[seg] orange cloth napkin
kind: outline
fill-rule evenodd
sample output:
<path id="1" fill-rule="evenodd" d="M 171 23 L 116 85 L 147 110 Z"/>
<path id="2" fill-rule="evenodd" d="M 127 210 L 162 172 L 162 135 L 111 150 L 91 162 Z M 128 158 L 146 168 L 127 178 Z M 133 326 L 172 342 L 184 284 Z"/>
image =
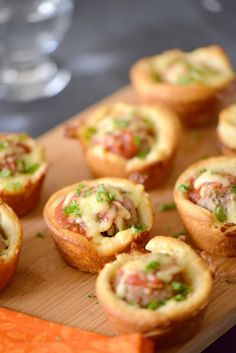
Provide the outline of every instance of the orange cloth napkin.
<path id="1" fill-rule="evenodd" d="M 0 353 L 154 353 L 154 346 L 152 342 L 145 338 L 140 334 L 131 334 L 114 337 L 110 337 L 99 334 L 46 321 L 17 312 L 0 307 Z"/>

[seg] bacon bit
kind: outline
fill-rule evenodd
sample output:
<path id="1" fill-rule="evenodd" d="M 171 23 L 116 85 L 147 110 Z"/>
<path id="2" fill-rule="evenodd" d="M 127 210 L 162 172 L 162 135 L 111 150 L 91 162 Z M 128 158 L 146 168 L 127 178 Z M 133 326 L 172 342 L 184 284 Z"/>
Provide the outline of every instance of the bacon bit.
<path id="1" fill-rule="evenodd" d="M 86 226 L 84 222 L 82 221 L 79 223 L 72 223 L 68 221 L 68 216 L 67 218 L 64 214 L 63 208 L 64 198 L 57 206 L 55 209 L 55 216 L 57 220 L 58 223 L 64 227 L 64 228 L 76 233 L 81 233 L 79 234 L 87 235 L 86 232 Z"/>

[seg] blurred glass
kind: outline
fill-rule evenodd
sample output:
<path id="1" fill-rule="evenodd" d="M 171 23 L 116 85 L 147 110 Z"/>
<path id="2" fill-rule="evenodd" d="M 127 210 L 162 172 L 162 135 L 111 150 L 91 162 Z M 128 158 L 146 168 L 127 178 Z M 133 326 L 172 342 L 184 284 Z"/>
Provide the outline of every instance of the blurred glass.
<path id="1" fill-rule="evenodd" d="M 59 67 L 49 56 L 50 53 L 54 52 L 62 40 L 71 22 L 73 7 L 73 0 L 0 0 L 0 97 L 10 101 L 28 101 L 43 97 L 53 96 L 60 92 L 70 81 L 71 75 L 69 71 Z"/>

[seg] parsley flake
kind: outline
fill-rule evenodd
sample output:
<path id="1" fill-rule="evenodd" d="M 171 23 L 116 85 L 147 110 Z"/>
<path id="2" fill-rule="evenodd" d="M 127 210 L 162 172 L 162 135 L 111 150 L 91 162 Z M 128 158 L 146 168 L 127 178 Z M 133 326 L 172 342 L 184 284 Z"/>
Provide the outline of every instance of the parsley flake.
<path id="1" fill-rule="evenodd" d="M 183 192 L 185 192 L 189 191 L 190 187 L 190 185 L 186 183 L 182 183 L 184 184 L 180 184 L 178 187 L 179 190 Z"/>
<path id="2" fill-rule="evenodd" d="M 40 165 L 39 163 L 33 163 L 31 164 L 24 164 L 24 170 L 23 172 L 27 174 L 32 174 L 37 171 Z"/>
<path id="3" fill-rule="evenodd" d="M 231 188 L 231 192 L 234 194 L 236 194 L 236 185 L 233 185 Z"/>
<path id="4" fill-rule="evenodd" d="M 162 306 L 166 304 L 167 300 L 164 300 L 158 301 L 154 299 L 155 300 L 150 301 L 148 305 L 147 306 L 148 309 L 155 310 Z"/>
<path id="5" fill-rule="evenodd" d="M 106 202 L 110 203 L 113 199 L 114 200 L 116 195 L 113 193 L 109 193 L 105 188 L 104 184 L 100 184 L 97 190 L 97 193 L 96 198 L 97 202 Z"/>
<path id="6" fill-rule="evenodd" d="M 176 209 L 176 204 L 174 203 L 167 203 L 165 204 L 160 204 L 158 209 L 160 213 L 161 212 L 164 212 Z"/>
<path id="7" fill-rule="evenodd" d="M 88 126 L 85 130 L 85 131 L 84 135 L 86 140 L 89 141 L 90 141 L 97 131 L 96 128 L 92 127 L 93 126 Z"/>
<path id="8" fill-rule="evenodd" d="M 5 168 L 1 170 L 0 173 L 0 177 L 3 178 L 7 178 L 11 176 L 12 174 L 11 170 L 6 168 Z"/>
<path id="9" fill-rule="evenodd" d="M 223 222 L 227 220 L 227 215 L 223 207 L 222 206 L 218 206 L 217 208 L 216 206 L 214 213 L 216 218 L 219 222 Z"/>
<path id="10" fill-rule="evenodd" d="M 154 260 L 150 262 L 149 263 L 146 267 L 145 270 L 146 273 L 151 272 L 154 270 L 155 270 L 160 267 L 160 262 L 159 262 L 155 260 Z"/>
<path id="11" fill-rule="evenodd" d="M 35 234 L 36 239 L 37 238 L 44 239 L 45 237 L 45 235 L 43 233 L 39 232 Z"/>
<path id="12" fill-rule="evenodd" d="M 82 214 L 78 203 L 77 200 L 73 200 L 72 203 L 71 203 L 66 206 L 65 206 L 63 210 L 65 215 L 67 216 L 71 215 L 76 216 L 81 216 Z"/>
<path id="13" fill-rule="evenodd" d="M 146 224 L 142 224 L 140 225 L 132 225 L 131 230 L 133 233 L 138 234 L 143 232 L 146 231 L 147 227 Z"/>
<path id="14" fill-rule="evenodd" d="M 75 193 L 77 195 L 79 195 L 82 190 L 86 187 L 85 184 L 81 183 L 77 186 Z"/>
<path id="15" fill-rule="evenodd" d="M 148 155 L 150 151 L 148 150 L 143 150 L 139 151 L 136 155 L 137 157 L 141 159 L 145 159 L 147 155 Z"/>
<path id="16" fill-rule="evenodd" d="M 128 127 L 129 123 L 129 120 L 120 118 L 116 119 L 113 119 L 114 126 L 118 128 L 122 128 L 120 129 Z"/>

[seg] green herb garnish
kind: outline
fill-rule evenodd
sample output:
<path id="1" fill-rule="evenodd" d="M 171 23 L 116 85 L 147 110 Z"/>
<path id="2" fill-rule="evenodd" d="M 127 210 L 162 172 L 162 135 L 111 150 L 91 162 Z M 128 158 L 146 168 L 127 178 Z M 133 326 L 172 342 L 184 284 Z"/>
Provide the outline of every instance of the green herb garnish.
<path id="1" fill-rule="evenodd" d="M 129 124 L 129 120 L 125 119 L 113 119 L 113 124 L 114 122 L 115 127 L 120 128 L 126 128 Z"/>
<path id="2" fill-rule="evenodd" d="M 82 190 L 86 187 L 86 185 L 82 183 L 80 183 L 77 187 L 75 193 L 77 195 L 79 195 Z"/>
<path id="3" fill-rule="evenodd" d="M 9 144 L 7 141 L 0 141 L 0 150 L 8 148 Z"/>
<path id="4" fill-rule="evenodd" d="M 231 188 L 231 192 L 234 194 L 236 194 L 236 185 L 233 185 Z"/>
<path id="5" fill-rule="evenodd" d="M 20 135 L 19 133 L 17 137 L 20 142 L 24 142 L 29 136 L 25 133 L 20 133 Z"/>
<path id="6" fill-rule="evenodd" d="M 43 233 L 39 232 L 35 234 L 36 239 L 37 238 L 44 239 L 45 237 L 45 235 Z"/>
<path id="7" fill-rule="evenodd" d="M 160 213 L 161 212 L 164 212 L 176 209 L 176 204 L 174 203 L 167 203 L 165 204 L 160 204 L 158 209 Z"/>
<path id="8" fill-rule="evenodd" d="M 97 131 L 97 129 L 91 126 L 88 126 L 85 130 L 85 131 L 84 135 L 86 140 L 89 141 L 90 141 Z"/>
<path id="9" fill-rule="evenodd" d="M 144 232 L 147 228 L 146 224 L 142 224 L 140 225 L 132 225 L 131 230 L 132 232 L 137 234 L 140 233 Z"/>
<path id="10" fill-rule="evenodd" d="M 190 187 L 190 185 L 186 183 L 182 183 L 184 184 L 180 184 L 178 187 L 179 190 L 183 192 L 185 192 L 189 191 Z"/>
<path id="11" fill-rule="evenodd" d="M 38 171 L 38 169 L 40 165 L 39 163 L 33 163 L 31 164 L 24 164 L 24 168 L 23 172 L 27 174 L 33 174 L 37 169 Z"/>
<path id="12" fill-rule="evenodd" d="M 200 174 L 201 174 L 207 171 L 207 169 L 206 168 L 202 168 L 199 170 Z"/>
<path id="13" fill-rule="evenodd" d="M 146 273 L 151 272 L 154 270 L 155 270 L 160 267 L 160 263 L 158 261 L 154 260 L 150 262 L 149 263 L 146 267 L 145 270 Z"/>
<path id="14" fill-rule="evenodd" d="M 180 293 L 174 296 L 175 301 L 176 301 L 180 302 L 178 301 L 184 301 L 186 299 L 187 295 L 187 293 Z"/>
<path id="15" fill-rule="evenodd" d="M 162 306 L 166 304 L 167 300 L 163 300 L 159 301 L 155 300 L 152 300 L 152 302 L 151 300 L 147 306 L 148 309 L 155 310 Z"/>
<path id="16" fill-rule="evenodd" d="M 216 207 L 214 212 L 215 216 L 216 217 L 218 221 L 223 222 L 227 220 L 227 215 L 223 207 L 219 206 L 217 207 Z"/>
<path id="17" fill-rule="evenodd" d="M 89 298 L 96 298 L 96 295 L 92 293 L 90 293 L 86 296 Z"/>
<path id="18" fill-rule="evenodd" d="M 12 175 L 12 171 L 9 169 L 5 168 L 1 170 L 0 173 L 0 177 L 3 178 L 7 178 L 11 176 Z"/>
<path id="19" fill-rule="evenodd" d="M 19 182 L 10 182 L 12 183 L 7 183 L 4 188 L 5 189 L 13 191 L 18 191 L 22 188 L 22 184 Z"/>
<path id="20" fill-rule="evenodd" d="M 67 216 L 71 215 L 76 216 L 81 216 L 82 214 L 79 206 L 77 200 L 73 200 L 69 205 L 65 206 L 63 210 L 65 215 Z"/>
<path id="21" fill-rule="evenodd" d="M 116 195 L 114 193 L 110 193 L 105 189 L 104 184 L 100 184 L 97 190 L 96 200 L 99 202 L 106 202 L 110 203 L 113 199 L 114 200 Z"/>
<path id="22" fill-rule="evenodd" d="M 143 151 L 139 151 L 136 155 L 137 157 L 141 159 L 145 159 L 147 155 L 148 155 L 150 151 L 148 150 L 141 150 Z"/>
<path id="23" fill-rule="evenodd" d="M 138 135 L 135 135 L 134 138 L 134 142 L 137 147 L 139 147 L 141 143 L 142 140 L 141 139 Z"/>
<path id="24" fill-rule="evenodd" d="M 177 281 L 173 281 L 171 284 L 171 285 L 173 289 L 173 290 L 178 291 L 182 293 L 187 293 L 189 290 L 189 286 L 183 283 Z"/>

